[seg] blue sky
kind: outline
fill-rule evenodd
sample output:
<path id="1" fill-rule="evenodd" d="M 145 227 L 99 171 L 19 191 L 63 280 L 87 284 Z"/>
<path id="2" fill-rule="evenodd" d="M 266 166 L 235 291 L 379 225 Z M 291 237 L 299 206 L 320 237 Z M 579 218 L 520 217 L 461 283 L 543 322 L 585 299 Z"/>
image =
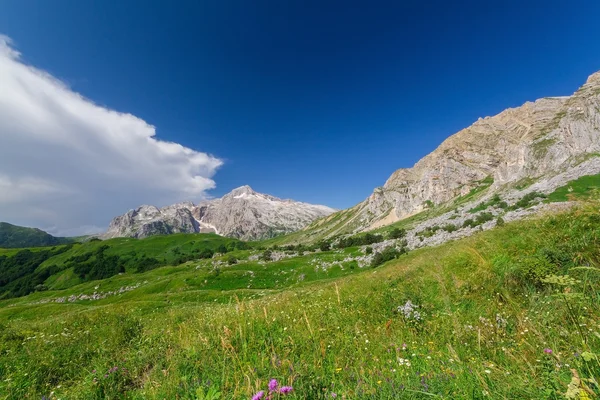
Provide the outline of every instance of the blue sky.
<path id="1" fill-rule="evenodd" d="M 207 193 L 216 197 L 247 183 L 257 190 L 278 196 L 344 208 L 362 201 L 396 169 L 411 166 L 449 136 L 475 120 L 540 97 L 571 94 L 593 72 L 600 69 L 600 1 L 414 1 L 367 2 L 287 1 L 87 1 L 3 0 L 0 13 L 0 33 L 11 38 L 23 61 L 67 83 L 72 90 L 107 108 L 134 115 L 155 126 L 158 138 L 211 154 L 224 162 L 213 177 L 217 187 Z"/>

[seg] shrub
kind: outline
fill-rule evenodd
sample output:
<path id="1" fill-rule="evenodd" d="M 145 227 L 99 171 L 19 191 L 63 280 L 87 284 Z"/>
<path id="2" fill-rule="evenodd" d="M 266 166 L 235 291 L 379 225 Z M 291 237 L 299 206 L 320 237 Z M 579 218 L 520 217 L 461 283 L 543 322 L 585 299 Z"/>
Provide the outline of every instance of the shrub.
<path id="1" fill-rule="evenodd" d="M 136 263 L 136 272 L 140 273 L 143 272 L 151 270 L 163 265 L 158 259 L 149 257 L 143 257 L 138 261 Z"/>
<path id="2" fill-rule="evenodd" d="M 235 257 L 231 255 L 227 258 L 227 261 L 228 265 L 233 265 L 238 263 L 238 259 Z"/>
<path id="3" fill-rule="evenodd" d="M 441 230 L 440 226 L 436 225 L 435 226 L 427 227 L 424 230 L 417 233 L 417 236 L 424 237 L 430 237 L 434 235 L 440 228 Z"/>
<path id="4" fill-rule="evenodd" d="M 339 240 L 335 247 L 340 248 L 344 248 L 356 246 L 367 245 L 380 242 L 384 240 L 383 235 L 377 235 L 368 233 L 364 235 L 356 236 L 344 238 L 339 239 Z"/>
<path id="5" fill-rule="evenodd" d="M 406 253 L 405 247 L 400 250 L 396 249 L 394 246 L 390 246 L 375 254 L 373 258 L 371 263 L 371 267 L 374 268 L 386 262 L 396 258 L 401 255 Z"/>
<path id="6" fill-rule="evenodd" d="M 565 270 L 576 265 L 573 258 L 570 254 L 563 250 L 558 248 L 542 248 L 538 253 L 552 263 L 558 267 Z"/>
<path id="7" fill-rule="evenodd" d="M 548 197 L 543 193 L 537 192 L 534 191 L 527 194 L 513 205 L 509 209 L 527 208 L 533 205 L 534 200 L 538 198 L 544 198 Z"/>
<path id="8" fill-rule="evenodd" d="M 483 212 L 478 215 L 477 215 L 475 219 L 475 223 L 476 225 L 480 225 L 488 221 L 494 220 L 493 219 L 493 214 L 489 212 Z"/>
<path id="9" fill-rule="evenodd" d="M 522 259 L 519 263 L 517 273 L 518 277 L 527 282 L 539 287 L 542 286 L 542 279 L 546 278 L 547 276 L 558 272 L 558 267 L 545 257 L 540 255 L 535 255 Z"/>
<path id="10" fill-rule="evenodd" d="M 272 251 L 268 249 L 264 251 L 260 257 L 261 260 L 269 262 L 270 261 L 272 261 Z"/>
<path id="11" fill-rule="evenodd" d="M 496 226 L 500 226 L 499 227 L 504 225 L 505 223 L 504 219 L 502 217 L 498 217 L 496 220 Z"/>
<path id="12" fill-rule="evenodd" d="M 371 246 L 367 246 L 365 249 L 365 254 L 368 255 L 373 253 L 373 248 Z"/>
<path id="13" fill-rule="evenodd" d="M 246 250 L 250 248 L 250 246 L 245 242 L 241 241 L 237 241 L 235 247 L 238 250 Z"/>
<path id="14" fill-rule="evenodd" d="M 402 238 L 406 236 L 406 231 L 405 229 L 395 228 L 391 231 L 390 230 L 389 237 L 391 239 L 398 239 Z"/>
<path id="15" fill-rule="evenodd" d="M 452 224 L 447 224 L 442 227 L 443 230 L 449 233 L 451 233 L 457 230 L 458 229 L 456 225 Z"/>
<path id="16" fill-rule="evenodd" d="M 213 257 L 214 253 L 211 249 L 205 248 L 207 249 L 203 249 L 198 255 L 199 258 L 207 259 Z"/>
<path id="17" fill-rule="evenodd" d="M 329 242 L 324 241 L 319 244 L 319 249 L 322 251 L 329 251 L 331 246 Z"/>

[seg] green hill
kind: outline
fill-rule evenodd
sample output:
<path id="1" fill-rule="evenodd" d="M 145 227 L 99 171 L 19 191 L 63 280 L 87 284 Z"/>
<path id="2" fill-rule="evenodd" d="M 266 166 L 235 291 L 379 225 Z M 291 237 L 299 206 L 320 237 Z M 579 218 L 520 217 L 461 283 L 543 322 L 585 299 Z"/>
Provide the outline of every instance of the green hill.
<path id="1" fill-rule="evenodd" d="M 34 228 L 30 228 L 13 225 L 5 222 L 0 222 L 0 248 L 17 248 L 30 247 L 53 246 L 71 242 L 70 239 L 59 237 L 55 237 L 41 230 Z"/>
<path id="2" fill-rule="evenodd" d="M 268 260 L 274 255 L 257 250 L 237 249 L 210 259 L 195 258 L 175 267 L 159 267 L 146 272 L 117 274 L 107 279 L 81 282 L 65 289 L 51 289 L 0 302 L 0 398 L 16 399 L 48 397 L 97 399 L 116 398 L 247 399 L 266 386 L 271 377 L 294 388 L 289 399 L 426 399 L 533 399 L 594 398 L 600 395 L 600 296 L 600 220 L 597 203 L 565 213 L 516 222 L 436 247 L 415 250 L 374 269 L 347 260 L 363 253 L 357 247 L 319 252 L 291 253 L 279 261 Z M 104 250 L 105 256 L 124 255 L 132 248 L 144 248 L 148 256 L 162 257 L 171 236 L 155 242 L 124 240 Z M 104 242 L 76 246 L 52 257 L 67 266 L 67 259 L 100 248 Z M 177 247 L 189 248 L 182 238 Z M 222 396 L 205 396 L 211 390 Z"/>
<path id="3" fill-rule="evenodd" d="M 70 288 L 83 282 L 95 281 L 124 273 L 139 273 L 167 265 L 179 265 L 189 260 L 211 258 L 214 253 L 225 253 L 246 248 L 246 244 L 236 239 L 225 238 L 214 234 L 176 234 L 165 236 L 155 236 L 140 240 L 132 238 L 118 238 L 102 241 L 96 239 L 81 243 L 76 243 L 48 248 L 15 249 L 0 251 L 0 299 L 23 296 L 33 292 Z"/>

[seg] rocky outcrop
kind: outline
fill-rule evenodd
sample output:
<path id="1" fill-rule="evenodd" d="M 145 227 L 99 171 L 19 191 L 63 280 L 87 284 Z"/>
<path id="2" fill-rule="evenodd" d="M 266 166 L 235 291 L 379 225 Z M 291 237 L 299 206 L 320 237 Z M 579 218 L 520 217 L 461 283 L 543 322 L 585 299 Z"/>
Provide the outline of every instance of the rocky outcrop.
<path id="1" fill-rule="evenodd" d="M 102 235 L 103 238 L 126 237 L 144 238 L 153 235 L 179 233 L 191 233 L 198 232 L 200 228 L 198 222 L 193 216 L 191 210 L 193 203 L 183 203 L 159 209 L 153 206 L 144 205 L 112 220 L 106 233 Z"/>
<path id="2" fill-rule="evenodd" d="M 247 185 L 234 190 L 221 198 L 202 202 L 196 205 L 190 202 L 176 204 L 162 208 L 144 205 L 121 216 L 114 218 L 103 238 L 122 237 L 131 237 L 142 238 L 153 235 L 179 233 L 212 232 L 225 236 L 234 237 L 246 240 L 253 240 L 267 238 L 301 229 L 316 219 L 332 214 L 335 210 L 325 206 L 308 204 L 291 200 L 284 200 L 268 195 L 255 192 Z"/>
<path id="3" fill-rule="evenodd" d="M 481 118 L 469 127 L 449 137 L 434 151 L 417 162 L 412 168 L 400 169 L 393 173 L 383 186 L 374 190 L 371 196 L 353 209 L 355 215 L 350 222 L 354 231 L 370 229 L 389 224 L 420 212 L 429 207 L 446 203 L 460 196 L 467 196 L 472 190 L 489 187 L 488 193 L 498 192 L 512 187 L 525 180 L 532 182 L 542 182 L 588 161 L 600 153 L 600 72 L 592 75 L 582 87 L 571 96 L 543 98 L 534 102 L 527 102 L 522 107 L 508 109 L 495 116 Z"/>

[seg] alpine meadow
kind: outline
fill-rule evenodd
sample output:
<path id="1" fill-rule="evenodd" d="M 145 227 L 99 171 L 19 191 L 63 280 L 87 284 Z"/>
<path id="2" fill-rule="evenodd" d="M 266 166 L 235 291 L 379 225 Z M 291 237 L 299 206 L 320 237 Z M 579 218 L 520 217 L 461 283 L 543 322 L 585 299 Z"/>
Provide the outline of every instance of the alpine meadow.
<path id="1" fill-rule="evenodd" d="M 495 5 L 470 0 L 459 4 L 288 2 L 178 2 L 173 5 L 139 1 L 51 2 L 7 0 L 0 13 L 0 222 L 0 271 L 0 400 L 117 400 L 170 399 L 193 400 L 515 399 L 600 400 L 600 29 L 600 3 L 567 4 L 553 1 Z"/>

